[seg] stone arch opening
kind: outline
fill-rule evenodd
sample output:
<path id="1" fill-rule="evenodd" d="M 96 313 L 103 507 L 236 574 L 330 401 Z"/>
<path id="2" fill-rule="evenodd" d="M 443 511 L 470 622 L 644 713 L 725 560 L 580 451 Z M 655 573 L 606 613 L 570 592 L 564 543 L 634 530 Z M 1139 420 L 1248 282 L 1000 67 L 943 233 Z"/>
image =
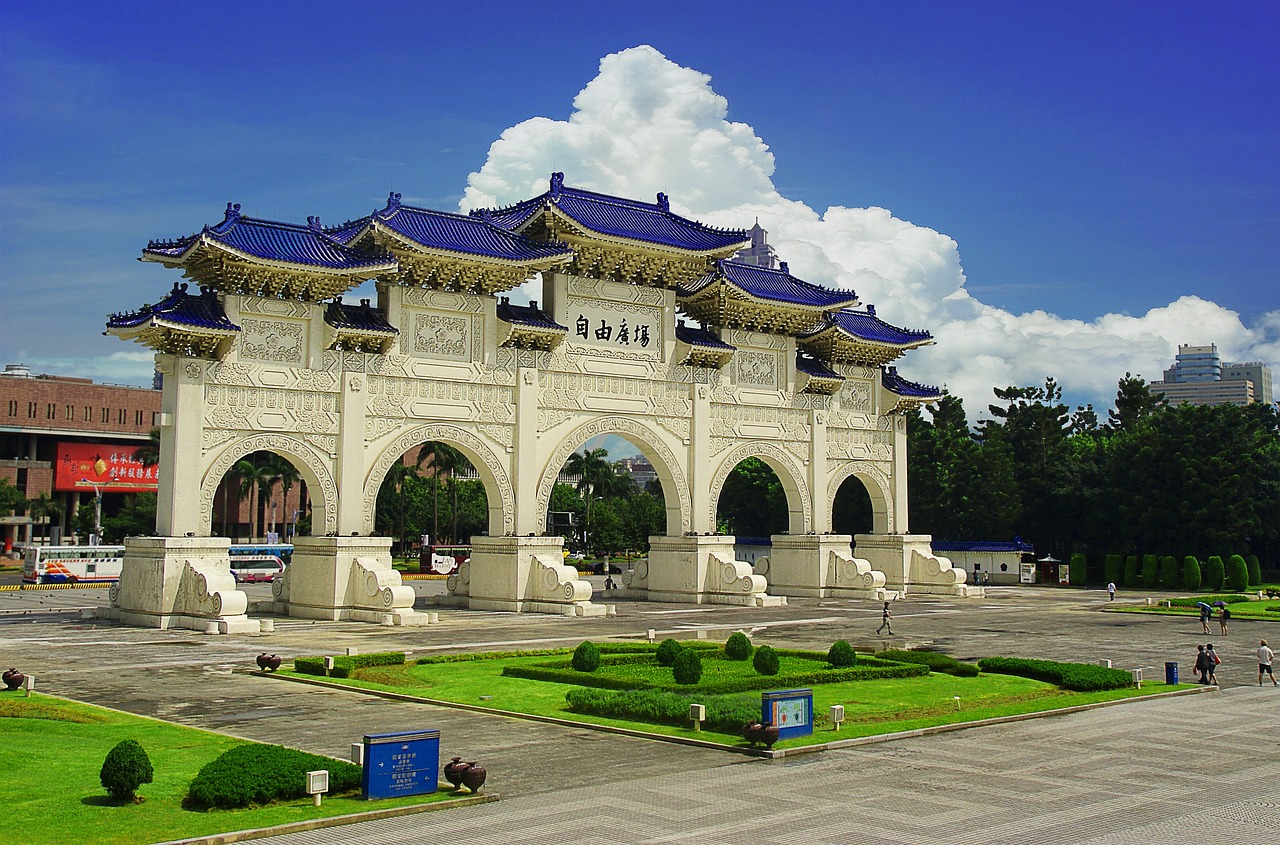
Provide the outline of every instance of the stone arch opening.
<path id="1" fill-rule="evenodd" d="M 855 462 L 845 466 L 830 478 L 828 501 L 832 503 L 833 530 L 837 533 L 857 533 L 888 534 L 892 532 L 893 513 L 889 479 L 882 469 L 863 462 Z M 859 490 L 851 485 L 860 485 L 868 501 L 856 504 L 859 510 L 870 506 L 870 529 L 866 531 L 847 531 L 836 523 L 837 509 L 837 500 L 841 498 L 860 497 Z M 864 512 L 857 515 L 865 516 Z"/>
<path id="2" fill-rule="evenodd" d="M 514 530 L 514 493 L 506 471 L 491 447 L 477 436 L 457 426 L 445 424 L 435 424 L 417 427 L 395 438 L 378 449 L 376 459 L 372 461 L 364 482 L 362 525 L 367 534 L 375 529 L 378 492 L 392 466 L 403 459 L 405 454 L 428 443 L 441 443 L 458 451 L 470 464 L 482 484 L 486 501 L 487 519 L 485 533 L 494 536 L 510 535 Z"/>
<path id="3" fill-rule="evenodd" d="M 733 470 L 747 458 L 756 458 L 768 466 L 780 483 L 785 496 L 787 509 L 786 532 L 792 534 L 806 534 L 813 530 L 812 501 L 802 468 L 795 459 L 773 444 L 765 443 L 745 443 L 730 451 L 721 462 L 710 486 L 710 520 L 714 524 L 720 499 L 724 491 L 726 482 Z"/>
<path id="4" fill-rule="evenodd" d="M 623 418 L 606 418 L 592 421 L 580 426 L 564 436 L 544 466 L 537 493 L 537 513 L 545 515 L 548 511 L 556 482 L 570 456 L 588 442 L 603 435 L 618 435 L 634 445 L 652 466 L 662 491 L 665 513 L 665 535 L 680 536 L 690 531 L 691 503 L 687 478 L 680 468 L 683 464 L 658 433 L 639 423 Z"/>
<path id="5" fill-rule="evenodd" d="M 299 483 L 304 486 L 311 503 L 310 535 L 333 533 L 337 525 L 337 488 L 326 461 L 304 442 L 282 434 L 260 434 L 236 440 L 229 444 L 209 462 L 201 480 L 200 493 L 200 523 L 203 533 L 199 536 L 212 536 L 215 497 L 227 474 L 242 460 L 258 452 L 270 452 L 286 460 L 297 471 Z"/>

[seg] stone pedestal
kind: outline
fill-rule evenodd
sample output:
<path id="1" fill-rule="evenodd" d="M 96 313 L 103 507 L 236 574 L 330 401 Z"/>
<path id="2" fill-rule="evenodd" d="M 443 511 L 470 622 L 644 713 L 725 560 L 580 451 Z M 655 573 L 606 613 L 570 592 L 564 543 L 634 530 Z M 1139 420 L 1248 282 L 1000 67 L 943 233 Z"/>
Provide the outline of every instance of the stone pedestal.
<path id="1" fill-rule="evenodd" d="M 867 560 L 853 557 L 851 548 L 853 537 L 849 535 L 776 535 L 771 538 L 771 553 L 755 563 L 754 571 L 767 579 L 770 592 L 786 596 L 826 598 L 835 597 L 886 600 L 886 575 L 873 568 Z"/>
<path id="2" fill-rule="evenodd" d="M 564 563 L 563 537 L 499 537 L 473 536 L 471 540 L 472 553 L 470 561 L 462 564 L 457 572 L 446 579 L 451 601 L 478 610 L 548 613 L 570 616 L 612 616 L 613 606 L 592 604 L 590 582 L 579 579 L 576 569 Z"/>
<path id="3" fill-rule="evenodd" d="M 429 620 L 428 614 L 414 611 L 415 593 L 413 588 L 403 584 L 400 573 L 392 568 L 390 552 L 391 537 L 299 537 L 295 539 L 292 560 L 284 575 L 272 583 L 276 610 L 292 617 L 338 621 L 359 621 L 402 626 L 426 626 Z"/>
<path id="4" fill-rule="evenodd" d="M 964 597 L 980 597 L 985 595 L 984 588 L 965 584 L 967 571 L 953 566 L 947 558 L 935 556 L 931 550 L 931 535 L 876 535 L 860 534 L 855 536 L 854 552 L 886 575 L 885 587 L 905 594 L 912 593 L 934 594 Z"/>
<path id="5" fill-rule="evenodd" d="M 156 628 L 187 628 L 212 633 L 259 633 L 260 624 L 244 615 L 248 604 L 246 594 L 239 590 L 230 570 L 228 554 L 230 539 L 202 537 L 132 537 L 125 540 L 126 550 L 120 580 L 110 588 L 110 606 L 99 611 L 99 618 L 115 619 L 129 625 Z"/>
<path id="6" fill-rule="evenodd" d="M 649 558 L 622 575 L 624 588 L 652 601 L 738 605 L 752 607 L 779 606 L 786 603 L 785 598 L 766 594 L 768 583 L 764 577 L 753 573 L 751 564 L 735 559 L 733 536 L 651 536 Z"/>

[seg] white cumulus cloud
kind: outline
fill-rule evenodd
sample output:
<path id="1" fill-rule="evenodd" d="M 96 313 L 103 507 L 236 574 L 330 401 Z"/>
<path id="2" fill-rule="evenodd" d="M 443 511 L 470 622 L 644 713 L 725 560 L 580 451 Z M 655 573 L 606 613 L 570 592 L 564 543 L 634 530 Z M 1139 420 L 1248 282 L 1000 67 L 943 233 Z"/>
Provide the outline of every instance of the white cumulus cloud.
<path id="1" fill-rule="evenodd" d="M 464 210 L 505 205 L 545 191 L 551 171 L 564 171 L 567 185 L 650 201 L 660 190 L 671 194 L 672 209 L 712 225 L 747 229 L 757 218 L 793 274 L 814 283 L 856 291 L 862 302 L 876 304 L 879 316 L 902 327 L 930 329 L 939 343 L 901 359 L 901 372 L 914 380 L 944 386 L 963 398 L 971 416 L 986 410 L 994 386 L 1041 384 L 1048 375 L 1057 379 L 1070 399 L 1109 406 L 1119 377 L 1130 371 L 1154 381 L 1170 365 L 1179 343 L 1216 343 L 1225 360 L 1280 362 L 1280 311 L 1264 315 L 1253 328 L 1246 327 L 1236 313 L 1197 296 L 1186 296 L 1137 316 L 1104 314 L 1091 321 L 1069 320 L 1041 311 L 1015 314 L 980 302 L 968 292 L 956 242 L 948 236 L 901 219 L 884 208 L 829 207 L 822 212 L 780 195 L 772 183 L 774 156 L 749 125 L 728 121 L 728 102 L 712 89 L 710 76 L 673 63 L 651 46 L 639 46 L 604 57 L 598 74 L 574 99 L 574 111 L 567 122 L 535 117 L 510 128 L 491 146 L 485 165 L 470 177 L 461 205 Z"/>

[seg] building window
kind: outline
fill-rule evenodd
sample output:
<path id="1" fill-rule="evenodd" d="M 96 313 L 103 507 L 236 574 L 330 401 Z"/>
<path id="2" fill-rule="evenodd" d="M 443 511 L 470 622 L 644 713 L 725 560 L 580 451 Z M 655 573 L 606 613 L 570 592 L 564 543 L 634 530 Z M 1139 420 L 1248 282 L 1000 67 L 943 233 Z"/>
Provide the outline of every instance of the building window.
<path id="1" fill-rule="evenodd" d="M 109 408 L 101 408 L 101 422 L 104 424 L 109 423 Z"/>
<path id="2" fill-rule="evenodd" d="M 9 400 L 9 416 L 16 417 L 18 413 L 18 400 Z"/>
<path id="3" fill-rule="evenodd" d="M 119 425 L 124 425 L 126 422 L 126 413 L 127 413 L 125 409 L 118 409 L 117 420 Z"/>
<path id="4" fill-rule="evenodd" d="M 68 422 L 74 421 L 74 406 L 70 404 L 65 406 L 65 417 Z"/>
<path id="5" fill-rule="evenodd" d="M 28 417 L 34 419 L 37 415 L 37 402 L 28 402 Z"/>
<path id="6" fill-rule="evenodd" d="M 90 406 L 84 406 L 84 422 L 91 422 L 92 418 L 92 410 Z"/>
<path id="7" fill-rule="evenodd" d="M 135 410 L 135 426 L 139 426 L 139 427 L 143 425 L 143 410 Z"/>
<path id="8" fill-rule="evenodd" d="M 47 419 L 52 420 L 56 420 L 56 403 L 48 403 L 46 410 Z"/>
<path id="9" fill-rule="evenodd" d="M 152 412 L 152 417 L 151 426 L 158 426 L 159 422 L 159 412 Z"/>

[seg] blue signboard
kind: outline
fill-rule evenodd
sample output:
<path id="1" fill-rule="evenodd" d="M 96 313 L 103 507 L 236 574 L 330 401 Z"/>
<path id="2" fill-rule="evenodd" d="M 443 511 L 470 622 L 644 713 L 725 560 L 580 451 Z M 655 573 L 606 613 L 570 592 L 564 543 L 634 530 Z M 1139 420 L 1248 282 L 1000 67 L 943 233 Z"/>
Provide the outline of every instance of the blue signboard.
<path id="1" fill-rule="evenodd" d="M 366 800 L 430 793 L 438 790 L 439 764 L 439 729 L 367 735 L 363 739 L 363 755 L 362 792 Z"/>
<path id="2" fill-rule="evenodd" d="M 768 722 L 779 728 L 779 740 L 798 736 L 811 735 L 813 731 L 813 696 L 811 688 L 762 692 L 762 722 Z"/>

